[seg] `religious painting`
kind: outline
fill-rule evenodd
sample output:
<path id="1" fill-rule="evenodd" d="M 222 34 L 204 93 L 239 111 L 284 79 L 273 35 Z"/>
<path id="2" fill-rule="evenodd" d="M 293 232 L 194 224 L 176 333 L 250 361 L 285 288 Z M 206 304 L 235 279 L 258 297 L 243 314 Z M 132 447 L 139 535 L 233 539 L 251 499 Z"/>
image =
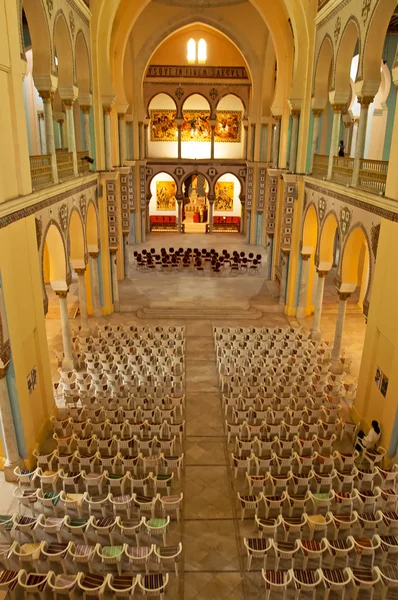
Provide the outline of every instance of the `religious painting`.
<path id="1" fill-rule="evenodd" d="M 210 111 L 191 110 L 189 111 L 183 111 L 183 119 L 181 135 L 182 142 L 211 142 Z"/>
<path id="2" fill-rule="evenodd" d="M 176 192 L 176 185 L 174 181 L 156 181 L 156 211 L 171 211 L 176 209 L 176 200 L 175 196 Z"/>
<path id="3" fill-rule="evenodd" d="M 176 111 L 172 110 L 150 110 L 150 140 L 156 142 L 161 142 L 178 141 L 178 129 L 175 121 L 176 115 Z"/>
<path id="4" fill-rule="evenodd" d="M 215 142 L 230 142 L 239 143 L 241 140 L 241 111 L 217 111 L 217 120 L 215 128 Z"/>
<path id="5" fill-rule="evenodd" d="M 375 382 L 376 386 L 384 397 L 386 396 L 388 388 L 389 380 L 389 379 L 379 367 L 377 367 L 376 370 L 375 378 Z"/>
<path id="6" fill-rule="evenodd" d="M 233 211 L 234 187 L 234 182 L 216 182 L 215 187 L 215 192 L 216 200 L 215 198 L 214 209 L 216 211 Z"/>

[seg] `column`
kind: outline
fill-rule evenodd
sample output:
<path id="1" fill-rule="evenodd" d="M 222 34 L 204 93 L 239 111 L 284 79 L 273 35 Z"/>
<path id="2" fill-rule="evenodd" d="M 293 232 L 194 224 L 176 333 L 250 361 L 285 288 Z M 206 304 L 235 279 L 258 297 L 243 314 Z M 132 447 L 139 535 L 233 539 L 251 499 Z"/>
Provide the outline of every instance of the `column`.
<path id="1" fill-rule="evenodd" d="M 358 127 L 357 138 L 355 149 L 353 173 L 352 182 L 352 186 L 357 186 L 358 182 L 360 166 L 360 159 L 364 158 L 364 154 L 366 138 L 366 133 L 368 116 L 369 106 L 374 99 L 370 97 L 364 97 L 362 98 L 358 98 L 361 108 Z"/>
<path id="2" fill-rule="evenodd" d="M 41 96 L 43 103 L 44 121 L 44 125 L 46 145 L 46 153 L 50 155 L 51 157 L 52 178 L 54 183 L 58 183 L 58 176 L 56 154 L 55 150 L 54 129 L 53 119 L 52 100 L 53 94 L 49 91 L 40 91 L 39 94 Z"/>
<path id="3" fill-rule="evenodd" d="M 179 161 L 181 159 L 182 145 L 182 119 L 176 119 L 177 129 L 177 157 Z"/>
<path id="4" fill-rule="evenodd" d="M 0 419 L 5 456 L 4 473 L 5 480 L 9 482 L 18 480 L 14 473 L 14 469 L 18 466 L 22 468 L 24 463 L 23 459 L 19 455 L 18 447 L 14 422 L 6 378 L 6 374 L 8 367 L 8 362 L 6 366 L 0 358 Z"/>
<path id="5" fill-rule="evenodd" d="M 214 153 L 215 147 L 214 148 L 215 138 L 215 129 L 217 121 L 218 120 L 212 120 L 210 121 L 211 131 L 211 157 L 210 157 L 213 161 L 214 157 Z"/>
<path id="6" fill-rule="evenodd" d="M 337 318 L 335 333 L 331 359 L 333 363 L 337 363 L 340 357 L 342 341 L 344 326 L 346 310 L 346 303 L 351 294 L 343 292 L 338 291 L 339 297 L 338 315 Z"/>
<path id="7" fill-rule="evenodd" d="M 148 123 L 144 123 L 143 125 L 144 131 L 144 158 L 147 158 L 148 156 Z"/>
<path id="8" fill-rule="evenodd" d="M 112 106 L 104 106 L 103 110 L 104 112 L 104 119 L 105 141 L 105 162 L 106 170 L 110 171 L 113 167 L 112 150 L 112 143 L 111 122 L 111 118 Z"/>
<path id="9" fill-rule="evenodd" d="M 313 325 L 310 331 L 312 339 L 316 340 L 320 340 L 321 336 L 320 324 L 322 311 L 324 291 L 325 279 L 326 275 L 328 271 L 322 270 L 317 269 L 318 276 L 318 280 L 316 293 L 315 310 L 313 320 Z"/>
<path id="10" fill-rule="evenodd" d="M 91 105 L 81 105 L 81 109 L 83 114 L 83 125 L 84 131 L 85 149 L 87 152 L 88 156 L 92 157 L 91 131 L 90 128 L 90 117 Z"/>
<path id="11" fill-rule="evenodd" d="M 244 121 L 244 132 L 245 136 L 244 145 L 244 159 L 248 161 L 248 123 L 247 121 Z"/>
<path id="12" fill-rule="evenodd" d="M 321 109 L 313 109 L 313 134 L 312 139 L 311 156 L 310 169 L 310 173 L 312 173 L 314 157 L 315 154 L 317 154 L 318 148 L 320 129 L 321 116 L 324 110 Z"/>
<path id="13" fill-rule="evenodd" d="M 126 132 L 125 113 L 118 113 L 119 138 L 119 156 L 120 160 L 119 161 L 121 167 L 126 160 Z"/>
<path id="14" fill-rule="evenodd" d="M 118 280 L 118 268 L 117 249 L 111 251 L 111 261 L 112 281 L 113 299 L 114 311 L 119 313 L 120 309 L 119 293 Z"/>
<path id="15" fill-rule="evenodd" d="M 274 233 L 269 233 L 268 236 L 269 240 L 267 246 L 267 278 L 268 280 L 272 280 L 272 263 L 273 257 L 274 237 Z"/>
<path id="16" fill-rule="evenodd" d="M 355 155 L 355 150 L 357 142 L 358 130 L 359 119 L 355 118 L 353 120 L 353 129 L 351 138 L 350 153 L 350 157 L 354 157 Z"/>
<path id="17" fill-rule="evenodd" d="M 306 310 L 308 287 L 308 283 L 310 267 L 310 262 L 311 254 L 306 253 L 302 253 L 302 264 L 300 281 L 299 296 L 298 305 L 296 314 L 297 318 L 302 318 L 305 316 Z"/>
<path id="18" fill-rule="evenodd" d="M 278 168 L 279 158 L 280 131 L 281 121 L 281 116 L 274 116 L 275 123 L 273 135 L 272 152 L 272 165 L 274 168 Z"/>
<path id="19" fill-rule="evenodd" d="M 332 177 L 333 165 L 333 161 L 334 157 L 338 154 L 338 148 L 340 128 L 341 115 L 344 105 L 338 104 L 333 104 L 332 106 L 334 114 L 333 119 L 331 141 L 329 153 L 329 157 L 327 177 L 329 181 Z"/>
<path id="20" fill-rule="evenodd" d="M 91 286 L 93 309 L 93 314 L 96 318 L 102 316 L 102 309 L 100 299 L 99 269 L 98 262 L 98 258 L 99 252 L 89 252 L 89 258 L 91 266 Z"/>
<path id="21" fill-rule="evenodd" d="M 213 215 L 214 207 L 215 195 L 210 195 L 209 193 L 208 197 L 209 205 L 209 233 L 212 233 L 213 231 Z"/>
<path id="22" fill-rule="evenodd" d="M 289 254 L 289 250 L 282 249 L 282 267 L 281 272 L 280 291 L 279 304 L 285 306 L 285 300 L 287 283 L 288 267 Z"/>
<path id="23" fill-rule="evenodd" d="M 56 291 L 56 295 L 59 297 L 60 307 L 60 313 L 63 344 L 64 351 L 63 368 L 67 370 L 73 369 L 73 358 L 71 336 L 68 311 L 67 304 L 67 298 L 68 290 L 64 291 Z"/>
<path id="24" fill-rule="evenodd" d="M 349 144 L 350 136 L 352 121 L 345 121 L 344 119 L 344 140 L 343 138 L 344 143 L 345 153 L 349 153 Z"/>
<path id="25" fill-rule="evenodd" d="M 68 152 L 72 154 L 74 175 L 77 177 L 78 175 L 77 154 L 76 149 L 75 128 L 74 121 L 73 104 L 73 100 L 69 99 L 62 99 L 65 107 L 66 121 L 68 140 Z"/>
<path id="26" fill-rule="evenodd" d="M 291 110 L 292 121 L 291 140 L 289 162 L 289 170 L 294 173 L 296 172 L 297 152 L 298 138 L 299 122 L 300 110 Z"/>
<path id="27" fill-rule="evenodd" d="M 39 125 L 40 142 L 41 150 L 41 154 L 46 156 L 47 152 L 46 140 L 45 129 L 44 113 L 40 112 L 38 113 Z"/>
<path id="28" fill-rule="evenodd" d="M 139 159 L 141 160 L 144 158 L 143 153 L 144 155 L 143 144 L 143 123 L 141 122 L 140 121 L 138 125 L 139 137 Z"/>
<path id="29" fill-rule="evenodd" d="M 241 212 L 240 229 L 240 233 L 243 234 L 244 234 L 244 229 L 245 209 L 245 197 L 244 195 L 240 195 L 241 207 Z"/>
<path id="30" fill-rule="evenodd" d="M 86 267 L 82 268 L 75 268 L 76 273 L 78 277 L 79 306 L 80 310 L 81 322 L 81 334 L 83 335 L 88 334 L 89 330 L 88 320 L 87 305 L 86 293 L 85 276 Z"/>
<path id="31" fill-rule="evenodd" d="M 62 119 L 58 119 L 59 128 L 60 132 L 60 144 L 61 148 L 64 148 L 65 146 L 64 126 L 64 120 Z"/>
<path id="32" fill-rule="evenodd" d="M 178 231 L 180 233 L 182 233 L 182 216 L 183 200 L 183 196 L 178 196 L 176 197 L 177 201 L 177 205 L 178 211 L 177 217 Z"/>

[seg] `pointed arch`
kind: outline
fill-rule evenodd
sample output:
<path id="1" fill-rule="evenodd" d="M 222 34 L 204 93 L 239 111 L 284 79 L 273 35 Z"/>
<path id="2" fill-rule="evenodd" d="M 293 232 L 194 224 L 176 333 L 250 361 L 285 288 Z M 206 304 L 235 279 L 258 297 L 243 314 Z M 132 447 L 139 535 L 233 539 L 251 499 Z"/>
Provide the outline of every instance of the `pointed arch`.
<path id="1" fill-rule="evenodd" d="M 82 93 L 87 94 L 91 93 L 92 89 L 90 67 L 90 59 L 88 46 L 83 32 L 80 29 L 76 37 L 75 50 L 76 80 L 80 95 Z"/>
<path id="2" fill-rule="evenodd" d="M 84 229 L 82 220 L 78 211 L 75 207 L 71 212 L 68 231 L 69 233 L 69 242 L 70 260 L 72 265 L 77 262 L 86 264 L 86 257 L 85 244 Z"/>
<path id="3" fill-rule="evenodd" d="M 334 248 L 336 233 L 338 229 L 338 222 L 336 214 L 334 212 L 330 212 L 326 217 L 320 231 L 318 255 L 318 263 L 325 263 L 333 265 L 334 257 Z"/>
<path id="4" fill-rule="evenodd" d="M 334 91 L 340 96 L 346 96 L 345 101 L 348 101 L 351 93 L 350 78 L 351 63 L 356 45 L 359 44 L 359 55 L 361 55 L 361 44 L 360 27 L 355 17 L 351 17 L 346 24 L 337 50 L 334 77 Z M 339 103 L 341 103 L 341 99 L 339 97 Z"/>
<path id="5" fill-rule="evenodd" d="M 43 5 L 43 0 L 23 0 L 22 7 L 25 13 L 28 24 L 32 46 L 33 56 L 33 78 L 37 75 L 42 74 L 49 75 L 53 69 L 52 49 L 50 29 L 45 9 Z M 23 26 L 21 17 L 21 30 Z"/>
<path id="6" fill-rule="evenodd" d="M 71 86 L 75 84 L 74 71 L 73 47 L 70 33 L 65 16 L 61 10 L 59 10 L 54 20 L 53 41 L 54 39 L 54 53 L 56 53 L 58 64 L 58 81 L 60 87 L 67 86 Z"/>

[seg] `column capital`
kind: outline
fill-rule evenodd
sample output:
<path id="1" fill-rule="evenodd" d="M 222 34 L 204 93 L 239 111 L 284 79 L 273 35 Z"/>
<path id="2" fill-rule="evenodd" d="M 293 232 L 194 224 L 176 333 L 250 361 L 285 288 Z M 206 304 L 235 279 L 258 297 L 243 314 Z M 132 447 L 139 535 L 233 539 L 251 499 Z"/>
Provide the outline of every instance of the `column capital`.
<path id="1" fill-rule="evenodd" d="M 105 115 L 110 115 L 112 111 L 112 106 L 103 106 L 103 111 Z"/>
<path id="2" fill-rule="evenodd" d="M 57 121 L 61 126 L 64 122 L 64 119 L 57 119 Z"/>
<path id="3" fill-rule="evenodd" d="M 90 114 L 91 109 L 91 105 L 80 105 L 81 111 L 82 109 L 83 114 Z"/>
<path id="4" fill-rule="evenodd" d="M 343 292 L 339 290 L 338 291 L 339 298 L 341 301 L 345 301 L 351 296 L 351 292 Z"/>
<path id="5" fill-rule="evenodd" d="M 61 290 L 55 291 L 55 294 L 60 298 L 66 298 L 69 291 L 69 289 L 65 290 Z"/>
<path id="6" fill-rule="evenodd" d="M 292 117 L 292 118 L 296 118 L 300 116 L 301 110 L 299 109 L 291 109 L 290 113 Z"/>
<path id="7" fill-rule="evenodd" d="M 0 380 L 4 378 L 5 378 L 8 368 L 9 364 L 9 360 L 6 364 L 0 359 Z"/>
<path id="8" fill-rule="evenodd" d="M 343 110 L 345 106 L 345 104 L 336 103 L 332 104 L 333 113 L 337 114 L 341 113 Z"/>
<path id="9" fill-rule="evenodd" d="M 364 96 L 358 98 L 358 101 L 361 106 L 361 108 L 369 108 L 369 105 L 373 102 L 374 98 L 371 96 Z"/>
<path id="10" fill-rule="evenodd" d="M 99 254 L 99 251 L 92 251 L 94 252 L 89 252 L 89 256 L 94 259 L 98 258 Z"/>
<path id="11" fill-rule="evenodd" d="M 326 270 L 318 270 L 317 268 L 317 273 L 319 278 L 323 278 L 327 275 L 328 271 Z"/>
<path id="12" fill-rule="evenodd" d="M 275 122 L 277 124 L 281 122 L 282 116 L 280 115 L 275 115 L 274 114 L 273 119 Z"/>
<path id="13" fill-rule="evenodd" d="M 323 114 L 323 110 L 325 109 L 313 108 L 312 111 L 314 118 L 318 118 Z"/>
<path id="14" fill-rule="evenodd" d="M 214 194 L 208 194 L 208 197 L 207 198 L 210 204 L 213 204 L 214 203 L 216 198 Z"/>
<path id="15" fill-rule="evenodd" d="M 50 103 L 52 100 L 54 96 L 54 92 L 50 90 L 41 90 L 43 91 L 38 91 L 39 95 L 44 103 Z"/>
<path id="16" fill-rule="evenodd" d="M 125 113 L 123 112 L 118 112 L 118 119 L 120 120 L 124 120 L 125 118 Z"/>
<path id="17" fill-rule="evenodd" d="M 70 98 L 67 98 L 62 100 L 65 107 L 65 108 L 69 110 L 72 109 L 74 103 L 74 99 Z"/>
<path id="18" fill-rule="evenodd" d="M 284 256 L 286 256 L 290 254 L 290 249 L 288 248 L 281 248 L 281 251 Z"/>
<path id="19" fill-rule="evenodd" d="M 112 255 L 116 255 L 118 251 L 118 248 L 112 247 L 114 248 L 110 248 L 110 254 Z"/>
<path id="20" fill-rule="evenodd" d="M 80 268 L 76 268 L 74 269 L 77 275 L 80 276 L 84 276 L 86 271 L 86 267 L 82 267 Z"/>
<path id="21" fill-rule="evenodd" d="M 301 256 L 303 261 L 307 261 L 309 258 L 310 260 L 311 254 L 306 253 L 302 253 L 302 255 Z"/>
<path id="22" fill-rule="evenodd" d="M 352 121 L 344 121 L 343 119 L 344 127 L 348 129 L 349 128 L 351 127 L 352 123 Z"/>
<path id="23" fill-rule="evenodd" d="M 38 111 L 37 115 L 38 115 L 39 120 L 44 120 L 44 115 L 43 111 Z"/>

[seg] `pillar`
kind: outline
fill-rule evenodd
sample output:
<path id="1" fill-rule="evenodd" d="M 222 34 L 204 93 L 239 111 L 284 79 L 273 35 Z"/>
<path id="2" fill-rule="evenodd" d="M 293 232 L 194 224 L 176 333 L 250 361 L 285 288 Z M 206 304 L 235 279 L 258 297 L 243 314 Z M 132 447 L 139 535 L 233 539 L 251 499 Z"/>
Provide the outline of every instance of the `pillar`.
<path id="1" fill-rule="evenodd" d="M 338 315 L 337 318 L 333 347 L 331 359 L 333 363 L 337 363 L 340 357 L 342 341 L 344 326 L 346 310 L 346 303 L 351 294 L 343 292 L 338 291 L 339 297 Z"/>
<path id="2" fill-rule="evenodd" d="M 320 131 L 320 126 L 321 118 L 323 111 L 322 109 L 313 109 L 313 131 L 311 151 L 310 173 L 312 173 L 313 166 L 314 156 L 317 152 L 318 148 Z"/>
<path id="3" fill-rule="evenodd" d="M 209 205 L 209 233 L 212 233 L 213 231 L 213 215 L 214 209 L 215 195 L 210 195 L 209 193 L 208 197 Z"/>
<path id="4" fill-rule="evenodd" d="M 274 116 L 275 122 L 273 139 L 272 148 L 272 166 L 277 169 L 279 160 L 279 152 L 280 136 L 281 116 Z"/>
<path id="5" fill-rule="evenodd" d="M 82 268 L 75 268 L 76 273 L 78 277 L 79 306 L 80 310 L 81 322 L 81 331 L 82 335 L 88 334 L 89 330 L 88 320 L 87 303 L 86 294 L 85 275 L 86 267 Z"/>
<path id="6" fill-rule="evenodd" d="M 213 159 L 214 159 L 215 151 L 215 145 L 214 147 L 215 141 L 215 129 L 217 121 L 218 120 L 212 120 L 210 121 L 211 131 L 211 154 L 210 158 Z"/>
<path id="7" fill-rule="evenodd" d="M 315 307 L 313 322 L 313 325 L 310 331 L 312 340 L 321 340 L 321 333 L 320 326 L 322 310 L 323 302 L 325 279 L 326 275 L 328 271 L 322 270 L 317 269 L 318 278 L 316 294 Z"/>
<path id="8" fill-rule="evenodd" d="M 366 133 L 368 116 L 369 106 L 373 99 L 372 97 L 364 97 L 362 98 L 358 98 L 361 108 L 358 127 L 356 144 L 355 149 L 353 173 L 352 182 L 352 186 L 357 186 L 358 182 L 360 165 L 360 159 L 364 158 L 364 154 L 366 138 Z"/>
<path id="9" fill-rule="evenodd" d="M 244 145 L 244 159 L 247 160 L 248 160 L 248 141 L 249 143 L 248 136 L 248 122 L 246 121 L 244 121 L 244 132 L 245 136 Z"/>
<path id="10" fill-rule="evenodd" d="M 308 289 L 308 284 L 310 268 L 310 262 L 311 254 L 307 253 L 302 253 L 302 265 L 300 281 L 299 296 L 298 305 L 296 314 L 297 318 L 304 318 L 306 311 Z"/>
<path id="11" fill-rule="evenodd" d="M 11 482 L 18 480 L 14 473 L 14 469 L 18 466 L 22 468 L 24 463 L 23 459 L 19 455 L 14 422 L 6 378 L 8 363 L 5 365 L 0 358 L 0 421 L 2 432 L 2 439 L 5 453 L 4 476 L 6 481 Z"/>
<path id="12" fill-rule="evenodd" d="M 53 118 L 52 101 L 53 94 L 49 91 L 40 91 L 39 94 L 41 97 L 43 102 L 44 122 L 44 126 L 46 146 L 46 153 L 50 155 L 51 157 L 52 179 L 54 183 L 58 183 L 58 175 L 56 155 L 55 147 Z"/>
<path id="13" fill-rule="evenodd" d="M 64 120 L 62 119 L 58 119 L 59 128 L 60 132 L 60 147 L 63 148 L 65 147 L 64 125 Z"/>
<path id="14" fill-rule="evenodd" d="M 41 154 L 46 156 L 47 152 L 46 140 L 45 129 L 44 113 L 40 112 L 38 113 L 39 125 L 40 142 L 41 150 Z"/>
<path id="15" fill-rule="evenodd" d="M 332 106 L 334 114 L 333 119 L 331 141 L 329 153 L 329 157 L 327 177 L 328 181 L 332 178 L 333 162 L 334 156 L 338 155 L 338 148 L 340 128 L 341 115 L 344 105 L 340 104 L 333 104 Z"/>
<path id="16" fill-rule="evenodd" d="M 148 156 L 148 123 L 144 123 L 143 126 L 143 131 L 144 135 L 143 146 L 144 155 L 143 157 L 145 160 Z"/>
<path id="17" fill-rule="evenodd" d="M 291 140 L 289 162 L 289 170 L 294 173 L 296 172 L 297 152 L 298 138 L 299 122 L 300 110 L 295 109 L 291 111 L 292 121 Z"/>
<path id="18" fill-rule="evenodd" d="M 111 122 L 111 118 L 112 106 L 104 106 L 103 110 L 104 114 L 104 122 L 105 144 L 105 164 L 106 170 L 110 171 L 113 167 L 112 150 L 112 141 Z"/>
<path id="19" fill-rule="evenodd" d="M 177 205 L 178 211 L 177 217 L 178 231 L 180 233 L 182 233 L 182 216 L 183 200 L 183 196 L 178 196 L 176 197 L 177 201 Z"/>
<path id="20" fill-rule="evenodd" d="M 117 249 L 111 251 L 111 263 L 112 279 L 113 301 L 114 308 L 115 312 L 119 312 L 120 310 L 119 292 L 118 281 L 118 268 Z"/>
<path id="21" fill-rule="evenodd" d="M 139 138 L 139 158 L 141 161 L 144 157 L 144 151 L 143 144 L 144 146 L 143 139 L 143 122 L 139 122 L 138 124 Z"/>
<path id="22" fill-rule="evenodd" d="M 102 316 L 102 309 L 100 299 L 99 269 L 98 258 L 99 252 L 89 252 L 89 258 L 91 266 L 91 290 L 93 309 L 93 314 L 96 318 Z"/>
<path id="23" fill-rule="evenodd" d="M 119 158 L 120 166 L 123 166 L 127 158 L 126 153 L 126 132 L 125 113 L 118 113 L 119 138 Z"/>
<path id="24" fill-rule="evenodd" d="M 282 267 L 281 272 L 280 291 L 279 304 L 284 306 L 285 302 L 287 282 L 288 268 L 289 250 L 282 249 Z"/>
<path id="25" fill-rule="evenodd" d="M 359 119 L 355 118 L 354 120 L 353 118 L 353 127 L 351 139 L 350 153 L 350 157 L 354 157 L 355 155 L 355 150 L 357 142 L 358 130 Z"/>
<path id="26" fill-rule="evenodd" d="M 182 119 L 178 119 L 176 120 L 177 126 L 177 157 L 179 161 L 181 159 L 182 145 Z"/>
<path id="27" fill-rule="evenodd" d="M 73 100 L 69 99 L 62 99 L 65 107 L 66 121 L 68 141 L 68 152 L 72 153 L 74 175 L 77 177 L 78 175 L 77 154 L 76 149 L 75 126 L 74 123 Z"/>
<path id="28" fill-rule="evenodd" d="M 81 105 L 81 109 L 83 114 L 83 125 L 84 131 L 85 149 L 87 152 L 88 156 L 92 157 L 92 147 L 91 138 L 90 121 L 90 117 L 91 105 Z"/>
<path id="29" fill-rule="evenodd" d="M 350 136 L 352 121 L 345 121 L 344 119 L 344 140 L 343 138 L 344 143 L 345 153 L 349 153 L 349 144 Z"/>
<path id="30" fill-rule="evenodd" d="M 245 197 L 244 195 L 240 195 L 241 207 L 241 212 L 240 229 L 240 233 L 243 234 L 244 234 L 244 229 L 245 209 Z"/>
<path id="31" fill-rule="evenodd" d="M 68 311 L 67 304 L 67 298 L 68 290 L 64 291 L 56 291 L 56 295 L 59 297 L 60 307 L 60 314 L 62 334 L 64 353 L 63 365 L 62 365 L 65 370 L 73 369 L 73 360 L 72 345 Z"/>

